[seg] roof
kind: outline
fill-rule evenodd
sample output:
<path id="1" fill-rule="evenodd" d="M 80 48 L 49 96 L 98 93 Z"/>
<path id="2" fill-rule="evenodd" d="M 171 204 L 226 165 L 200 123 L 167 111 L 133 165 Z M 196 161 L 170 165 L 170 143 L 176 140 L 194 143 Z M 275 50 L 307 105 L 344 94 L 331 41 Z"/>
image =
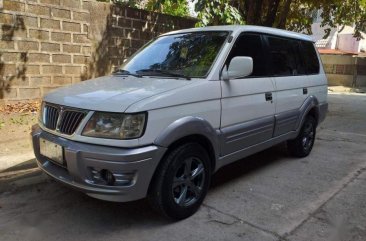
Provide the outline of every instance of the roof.
<path id="1" fill-rule="evenodd" d="M 326 54 L 343 55 L 358 55 L 358 53 L 350 52 L 348 52 L 336 49 L 326 49 L 318 48 L 318 52 L 321 54 Z"/>
<path id="2" fill-rule="evenodd" d="M 248 25 L 221 25 L 219 26 L 213 26 L 194 28 L 185 29 L 169 32 L 162 35 L 165 35 L 194 32 L 205 31 L 222 31 L 243 32 L 243 31 L 250 32 L 256 32 L 269 34 L 274 35 L 291 38 L 314 42 L 311 36 L 299 33 L 273 28 L 260 26 Z"/>

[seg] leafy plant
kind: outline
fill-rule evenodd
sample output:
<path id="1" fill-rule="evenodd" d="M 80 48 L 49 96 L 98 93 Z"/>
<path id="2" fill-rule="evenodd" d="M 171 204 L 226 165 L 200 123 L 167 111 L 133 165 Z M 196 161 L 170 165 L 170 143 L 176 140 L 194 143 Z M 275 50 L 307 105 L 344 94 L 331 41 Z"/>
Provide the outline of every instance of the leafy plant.
<path id="1" fill-rule="evenodd" d="M 182 17 L 189 16 L 189 9 L 187 0 L 149 0 L 145 6 L 145 9 L 150 11 L 154 11 L 158 12 L 175 16 L 180 16 Z"/>

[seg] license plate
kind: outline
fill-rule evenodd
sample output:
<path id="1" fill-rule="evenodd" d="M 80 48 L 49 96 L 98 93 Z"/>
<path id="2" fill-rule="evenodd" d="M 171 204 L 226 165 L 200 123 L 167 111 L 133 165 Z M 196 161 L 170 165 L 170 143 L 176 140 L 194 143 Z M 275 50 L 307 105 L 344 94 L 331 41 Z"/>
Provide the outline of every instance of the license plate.
<path id="1" fill-rule="evenodd" d="M 46 157 L 52 161 L 56 162 L 57 164 L 64 165 L 63 150 L 62 146 L 59 145 L 44 139 L 40 138 L 40 154 Z"/>

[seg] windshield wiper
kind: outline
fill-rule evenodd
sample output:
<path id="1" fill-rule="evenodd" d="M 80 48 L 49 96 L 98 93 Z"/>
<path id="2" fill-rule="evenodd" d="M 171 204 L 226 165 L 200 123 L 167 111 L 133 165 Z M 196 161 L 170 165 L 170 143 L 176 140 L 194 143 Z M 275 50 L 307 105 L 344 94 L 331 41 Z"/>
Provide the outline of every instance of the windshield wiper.
<path id="1" fill-rule="evenodd" d="M 112 74 L 119 75 L 130 75 L 136 77 L 141 78 L 142 76 L 138 74 L 134 74 L 126 70 L 120 69 L 118 69 L 113 72 L 112 73 Z"/>
<path id="2" fill-rule="evenodd" d="M 147 73 L 151 72 L 152 73 L 156 73 L 168 76 L 183 78 L 188 79 L 186 80 L 191 80 L 191 78 L 190 77 L 183 74 L 176 73 L 172 72 L 159 69 L 140 69 L 142 70 L 137 70 L 136 73 Z"/>

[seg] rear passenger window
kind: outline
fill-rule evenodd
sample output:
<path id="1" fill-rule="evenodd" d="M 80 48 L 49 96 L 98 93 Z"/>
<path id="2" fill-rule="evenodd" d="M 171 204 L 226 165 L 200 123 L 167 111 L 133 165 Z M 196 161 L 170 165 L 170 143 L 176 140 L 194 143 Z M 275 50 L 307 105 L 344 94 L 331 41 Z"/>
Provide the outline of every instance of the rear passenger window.
<path id="1" fill-rule="evenodd" d="M 313 43 L 303 41 L 302 44 L 302 50 L 303 58 L 305 62 L 306 70 L 307 74 L 318 74 L 319 72 L 319 61 Z"/>
<path id="2" fill-rule="evenodd" d="M 272 74 L 275 76 L 286 76 L 301 75 L 306 74 L 300 51 L 300 46 L 298 41 L 274 37 L 268 37 L 269 53 L 271 58 Z"/>
<path id="3" fill-rule="evenodd" d="M 228 65 L 233 57 L 240 56 L 244 56 L 253 58 L 253 73 L 249 76 L 254 77 L 267 76 L 265 59 L 263 53 L 263 47 L 260 35 L 254 34 L 241 34 L 236 41 L 232 49 L 226 62 L 226 65 Z"/>

